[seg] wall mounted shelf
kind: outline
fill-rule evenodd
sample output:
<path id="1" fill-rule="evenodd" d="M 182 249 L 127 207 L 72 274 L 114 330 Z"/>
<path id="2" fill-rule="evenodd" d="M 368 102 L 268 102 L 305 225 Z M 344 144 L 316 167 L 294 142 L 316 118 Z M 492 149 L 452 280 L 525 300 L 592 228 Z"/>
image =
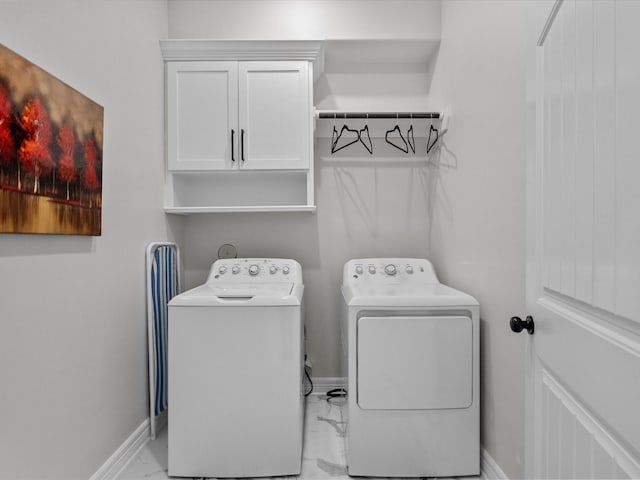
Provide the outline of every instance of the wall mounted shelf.
<path id="1" fill-rule="evenodd" d="M 165 213 L 182 215 L 186 215 L 204 213 L 226 213 L 259 212 L 309 212 L 313 213 L 317 210 L 315 205 L 283 205 L 279 206 L 240 206 L 218 207 L 165 207 Z"/>
<path id="2" fill-rule="evenodd" d="M 440 45 L 440 36 L 432 38 L 383 39 L 379 38 L 361 39 L 328 39 L 324 41 L 325 60 L 324 64 L 326 72 L 342 73 L 355 72 L 359 73 L 386 72 L 427 71 L 431 69 Z"/>

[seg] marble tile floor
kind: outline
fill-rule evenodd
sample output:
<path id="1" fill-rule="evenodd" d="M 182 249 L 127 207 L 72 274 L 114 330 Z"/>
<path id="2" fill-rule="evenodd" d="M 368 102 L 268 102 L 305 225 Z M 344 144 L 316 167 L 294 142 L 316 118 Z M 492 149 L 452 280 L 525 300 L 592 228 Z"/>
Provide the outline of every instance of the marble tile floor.
<path id="1" fill-rule="evenodd" d="M 270 480 L 289 479 L 351 479 L 347 474 L 344 440 L 344 428 L 342 400 L 338 399 L 328 402 L 324 395 L 311 395 L 307 398 L 303 452 L 302 470 L 300 476 L 280 477 L 270 477 Z M 156 439 L 148 442 L 122 473 L 117 480 L 161 480 L 172 478 L 167 475 L 167 428 L 161 431 Z M 472 480 L 482 477 L 463 477 Z M 361 480 L 365 477 L 353 477 Z"/>

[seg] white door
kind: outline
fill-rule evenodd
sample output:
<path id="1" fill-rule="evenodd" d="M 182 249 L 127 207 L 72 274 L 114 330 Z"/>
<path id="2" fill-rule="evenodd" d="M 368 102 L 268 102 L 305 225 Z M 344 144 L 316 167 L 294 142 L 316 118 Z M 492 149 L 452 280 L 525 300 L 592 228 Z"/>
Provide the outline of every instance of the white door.
<path id="1" fill-rule="evenodd" d="M 238 157 L 237 146 L 238 105 L 237 62 L 222 62 L 218 61 L 206 62 L 167 62 L 167 93 L 168 167 L 170 171 L 182 171 L 213 170 L 233 168 Z"/>
<path id="2" fill-rule="evenodd" d="M 640 2 L 633 0 L 567 0 L 556 2 L 550 15 L 545 11 L 546 26 L 537 30 L 536 65 L 536 141 L 528 178 L 528 237 L 532 242 L 528 249 L 527 306 L 535 321 L 535 333 L 529 337 L 529 372 L 527 380 L 528 416 L 526 477 L 531 478 L 640 478 L 640 121 Z"/>
<path id="3" fill-rule="evenodd" d="M 265 62 L 253 61 L 239 63 L 239 105 L 240 127 L 240 168 L 249 169 L 307 169 L 310 163 L 311 147 L 311 93 L 309 69 L 309 62 L 301 61 L 273 61 Z"/>

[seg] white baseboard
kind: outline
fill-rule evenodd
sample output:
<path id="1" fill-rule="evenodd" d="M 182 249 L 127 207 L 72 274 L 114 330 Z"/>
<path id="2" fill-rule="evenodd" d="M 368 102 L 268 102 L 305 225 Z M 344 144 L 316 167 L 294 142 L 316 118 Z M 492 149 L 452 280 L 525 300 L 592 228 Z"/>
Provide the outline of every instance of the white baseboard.
<path id="1" fill-rule="evenodd" d="M 89 480 L 112 480 L 117 479 L 127 466 L 133 460 L 149 439 L 149 419 L 146 419 L 123 443 L 91 477 Z"/>
<path id="2" fill-rule="evenodd" d="M 346 388 L 347 382 L 346 377 L 312 377 L 313 386 L 314 386 L 313 390 L 312 395 L 325 395 L 329 391 L 335 388 Z"/>
<path id="3" fill-rule="evenodd" d="M 489 480 L 508 480 L 508 478 L 504 472 L 487 451 L 483 448 L 481 448 L 481 478 Z"/>

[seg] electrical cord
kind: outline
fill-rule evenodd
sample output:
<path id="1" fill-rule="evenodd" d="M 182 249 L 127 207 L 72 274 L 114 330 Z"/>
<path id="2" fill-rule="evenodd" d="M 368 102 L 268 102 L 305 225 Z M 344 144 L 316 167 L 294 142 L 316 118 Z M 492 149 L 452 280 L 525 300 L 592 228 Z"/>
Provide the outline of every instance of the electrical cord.
<path id="1" fill-rule="evenodd" d="M 308 370 L 306 366 L 304 366 L 305 382 L 305 384 L 308 384 L 309 390 L 303 394 L 305 397 L 309 396 L 313 391 L 314 386 L 310 376 L 309 375 Z"/>
<path id="2" fill-rule="evenodd" d="M 307 355 L 305 352 L 304 357 L 304 361 L 303 366 L 304 374 L 303 383 L 305 384 L 305 388 L 307 387 L 310 389 L 304 393 L 304 397 L 308 396 L 312 393 L 314 388 L 307 366 Z M 303 338 L 306 342 L 306 324 L 303 328 Z"/>
<path id="3" fill-rule="evenodd" d="M 339 387 L 341 388 L 335 388 L 327 392 L 326 397 L 327 402 L 332 403 L 333 403 L 333 400 L 338 399 L 346 399 L 347 394 L 347 390 L 344 388 Z"/>

